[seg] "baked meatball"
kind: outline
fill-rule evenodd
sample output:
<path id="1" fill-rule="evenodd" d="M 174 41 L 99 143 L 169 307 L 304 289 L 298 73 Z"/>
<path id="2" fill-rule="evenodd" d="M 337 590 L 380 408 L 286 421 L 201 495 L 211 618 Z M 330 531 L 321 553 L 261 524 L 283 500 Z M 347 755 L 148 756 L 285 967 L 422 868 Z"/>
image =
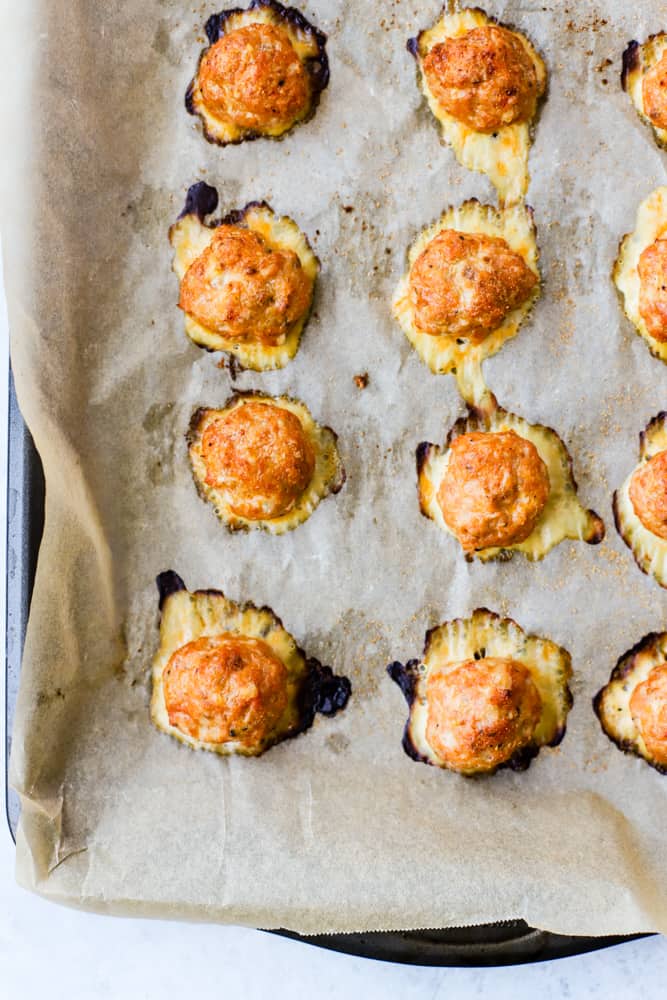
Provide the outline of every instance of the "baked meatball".
<path id="1" fill-rule="evenodd" d="M 639 298 L 639 312 L 645 323 L 648 331 L 652 337 L 661 342 L 667 341 L 667 239 L 659 238 L 644 249 L 639 258 L 638 269 L 640 283 Z"/>
<path id="2" fill-rule="evenodd" d="M 667 130 L 667 49 L 660 59 L 645 75 L 642 84 L 642 95 L 645 114 L 656 127 Z"/>
<path id="3" fill-rule="evenodd" d="M 641 735 L 652 762 L 662 767 L 667 767 L 667 663 L 662 663 L 651 670 L 646 680 L 636 686 L 628 703 L 632 719 Z"/>
<path id="4" fill-rule="evenodd" d="M 204 54 L 199 69 L 199 85 L 204 105 L 212 114 L 241 128 L 260 131 L 292 124 L 308 112 L 311 100 L 311 86 L 309 77 L 285 30 L 275 25 L 266 23 L 252 23 L 222 35 Z"/>
<path id="5" fill-rule="evenodd" d="M 201 450 L 206 469 L 206 485 L 225 491 L 233 513 L 250 520 L 278 517 L 286 513 L 296 502 L 310 482 L 315 466 L 315 454 L 298 417 L 283 407 L 250 401 L 208 424 L 202 436 Z"/>
<path id="6" fill-rule="evenodd" d="M 170 658 L 163 674 L 164 698 L 170 724 L 194 739 L 216 744 L 234 741 L 252 748 L 264 741 L 276 726 L 287 705 L 287 671 L 283 663 L 263 640 L 227 633 L 215 636 L 203 636 L 177 649 Z"/>
<path id="7" fill-rule="evenodd" d="M 544 89 L 544 81 L 538 77 L 535 65 L 524 45 L 511 31 L 496 25 L 487 25 L 470 30 L 462 36 L 448 38 L 432 47 L 423 58 L 423 70 L 432 94 L 446 112 L 475 131 L 489 133 L 512 123 L 528 121 L 535 113 L 537 101 Z"/>
<path id="8" fill-rule="evenodd" d="M 667 451 L 660 451 L 634 472 L 629 485 L 629 496 L 636 515 L 647 530 L 661 538 L 667 540 Z"/>
<path id="9" fill-rule="evenodd" d="M 313 281 L 304 271 L 298 256 L 291 250 L 274 249 L 255 233 L 241 226 L 224 224 L 217 227 L 209 245 L 187 270 L 181 281 L 179 307 L 203 326 L 229 339 L 273 345 L 283 343 L 292 325 L 309 311 L 313 293 Z"/>
<path id="10" fill-rule="evenodd" d="M 426 740 L 450 769 L 464 772 L 489 771 L 508 761 L 530 742 L 541 715 L 542 701 L 529 669 L 511 658 L 487 657 L 479 660 L 466 660 L 453 668 L 435 671 L 429 676 L 426 695 L 428 706 Z"/>
<path id="11" fill-rule="evenodd" d="M 533 443 L 510 430 L 496 433 L 473 432 L 460 435 L 451 444 L 448 464 L 437 494 L 437 499 L 445 522 L 467 552 L 493 547 L 517 544 L 525 540 L 532 532 L 549 496 L 550 484 L 547 468 Z"/>
<path id="12" fill-rule="evenodd" d="M 431 241 L 412 266 L 409 279 L 409 294 L 414 313 L 414 321 L 419 330 L 435 336 L 467 337 L 474 341 L 480 341 L 500 326 L 509 312 L 527 300 L 538 281 L 537 275 L 530 269 L 521 255 L 513 250 L 503 238 L 444 229 Z"/>

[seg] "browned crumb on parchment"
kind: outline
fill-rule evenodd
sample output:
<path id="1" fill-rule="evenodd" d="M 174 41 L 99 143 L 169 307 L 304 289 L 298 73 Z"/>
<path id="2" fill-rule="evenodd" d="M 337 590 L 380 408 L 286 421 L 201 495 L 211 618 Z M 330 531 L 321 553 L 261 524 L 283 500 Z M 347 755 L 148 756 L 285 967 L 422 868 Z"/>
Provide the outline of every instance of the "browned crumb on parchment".
<path id="1" fill-rule="evenodd" d="M 354 375 L 353 380 L 358 389 L 363 390 L 368 386 L 370 379 L 368 372 L 363 373 Z"/>

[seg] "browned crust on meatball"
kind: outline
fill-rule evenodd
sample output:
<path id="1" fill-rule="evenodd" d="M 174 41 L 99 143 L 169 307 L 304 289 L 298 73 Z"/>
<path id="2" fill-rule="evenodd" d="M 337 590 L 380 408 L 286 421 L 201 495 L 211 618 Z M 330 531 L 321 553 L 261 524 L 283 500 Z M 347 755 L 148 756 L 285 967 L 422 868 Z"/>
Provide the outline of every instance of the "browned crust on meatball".
<path id="1" fill-rule="evenodd" d="M 531 534 L 549 496 L 550 485 L 547 469 L 533 443 L 510 430 L 505 432 L 470 432 L 456 438 L 450 446 L 450 457 L 437 497 L 445 521 L 467 553 L 478 549 L 506 546 L 522 542 Z"/>
<path id="2" fill-rule="evenodd" d="M 286 131 L 277 136 L 268 135 L 257 128 L 246 128 L 238 138 L 225 140 L 211 133 L 204 118 L 195 105 L 194 97 L 202 64 L 211 48 L 227 34 L 229 20 L 244 12 L 244 8 L 233 8 L 211 15 L 205 25 L 205 31 L 210 45 L 200 53 L 196 74 L 187 89 L 185 103 L 187 112 L 200 118 L 204 136 L 208 142 L 222 146 L 265 138 L 280 140 L 291 131 L 294 126 L 305 123 L 313 117 L 319 104 L 321 94 L 329 84 L 329 65 L 326 49 L 327 35 L 315 26 L 296 8 L 282 5 L 278 0 L 253 0 L 245 10 L 269 10 L 275 17 L 278 23 L 291 26 L 300 33 L 309 36 L 317 54 L 301 61 L 307 79 L 309 99 L 304 111 Z"/>
<path id="3" fill-rule="evenodd" d="M 443 447 L 427 441 L 420 442 L 416 450 L 417 487 L 421 514 L 430 519 L 431 515 L 424 503 L 420 488 L 420 482 L 424 473 L 424 468 L 434 452 L 438 454 L 451 448 L 452 444 L 461 436 L 477 432 L 491 433 L 492 419 L 498 420 L 509 413 L 499 406 L 493 393 L 488 391 L 478 404 L 467 404 L 467 413 L 455 422 L 448 433 Z M 542 431 L 555 437 L 559 445 L 561 462 L 566 466 L 566 476 L 575 494 L 578 493 L 578 486 L 574 471 L 572 455 L 564 441 L 554 429 L 546 425 L 532 423 L 531 428 L 536 431 Z M 590 519 L 590 528 L 582 539 L 588 544 L 597 545 L 604 539 L 606 531 L 604 521 L 591 509 L 587 509 L 586 513 Z M 501 560 L 510 560 L 513 556 L 513 549 L 500 549 L 497 557 Z M 468 551 L 465 555 L 466 561 L 473 561 L 475 555 Z M 617 527 L 620 532 L 616 506 L 614 512 Z"/>
<path id="4" fill-rule="evenodd" d="M 639 312 L 645 323 L 649 335 L 661 343 L 667 341 L 667 238 L 658 238 L 643 250 L 638 260 L 638 272 L 640 283 Z"/>
<path id="5" fill-rule="evenodd" d="M 497 24 L 489 24 L 472 29 L 460 37 L 448 38 L 432 47 L 422 60 L 422 67 L 432 93 L 444 110 L 457 120 L 478 132 L 491 133 L 501 127 L 520 121 L 529 121 L 535 114 L 537 103 L 544 90 L 544 84 L 538 76 L 534 63 L 524 46 L 513 32 Z"/>
<path id="6" fill-rule="evenodd" d="M 283 126 L 295 121 L 303 114 L 310 100 L 310 81 L 302 63 L 294 49 L 286 32 L 272 24 L 255 23 L 244 26 L 224 35 L 205 52 L 199 67 L 199 85 L 204 105 L 217 117 L 250 131 L 262 131 L 273 126 Z"/>
<path id="7" fill-rule="evenodd" d="M 658 62 L 647 71 L 642 82 L 642 96 L 645 115 L 656 128 L 667 129 L 667 51 L 665 51 Z"/>
<path id="8" fill-rule="evenodd" d="M 201 406 L 193 412 L 185 437 L 188 450 L 195 446 L 202 433 L 202 426 L 211 411 L 210 407 Z M 248 401 L 273 399 L 260 390 L 245 390 L 236 392 L 226 399 L 219 409 L 223 411 L 232 411 L 242 404 L 247 405 Z M 347 480 L 346 470 L 340 461 L 338 468 L 337 476 L 328 486 L 328 495 L 335 496 L 341 491 Z M 210 503 L 210 498 L 206 490 L 206 484 L 200 480 L 193 469 L 192 475 L 194 484 L 200 499 L 206 503 Z M 231 532 L 244 531 L 248 528 L 241 522 L 226 522 L 226 528 Z M 318 425 L 322 431 L 327 432 L 331 437 L 336 446 L 338 441 L 338 435 L 329 425 Z M 293 397 L 281 396 L 276 401 L 280 400 L 301 405 L 301 401 Z"/>
<path id="9" fill-rule="evenodd" d="M 227 633 L 215 636 L 203 636 L 184 645 L 172 654 L 163 674 L 164 697 L 170 725 L 194 739 L 209 743 L 223 743 L 233 741 L 249 747 L 265 743 L 276 726 L 287 705 L 287 671 L 285 665 L 261 639 Z"/>
<path id="10" fill-rule="evenodd" d="M 291 508 L 306 488 L 312 477 L 315 465 L 315 455 L 297 416 L 290 411 L 274 404 L 251 400 L 243 406 L 238 406 L 208 424 L 202 436 L 201 450 L 206 469 L 206 485 L 227 491 L 232 512 L 251 520 L 281 516 Z"/>
<path id="11" fill-rule="evenodd" d="M 273 248 L 258 234 L 239 224 L 222 223 L 216 227 L 211 242 L 187 270 L 180 284 L 179 307 L 203 326 L 227 338 L 273 345 L 283 343 L 292 325 L 305 316 L 311 308 L 314 284 L 304 272 L 298 255 L 292 251 Z"/>
<path id="12" fill-rule="evenodd" d="M 629 485 L 629 495 L 635 514 L 646 529 L 657 537 L 667 540 L 667 451 L 661 451 L 656 454 L 634 472 Z"/>
<path id="13" fill-rule="evenodd" d="M 438 632 L 441 626 L 435 626 L 426 632 L 424 648 L 421 659 L 411 659 L 404 664 L 398 661 L 390 663 L 386 668 L 387 674 L 399 687 L 410 710 L 416 697 L 420 676 L 421 662 L 426 659 L 434 633 Z M 540 637 L 530 634 L 526 634 L 514 619 L 502 616 L 485 607 L 477 607 L 468 618 L 457 618 L 450 623 L 455 626 L 463 626 L 471 620 L 481 617 L 501 630 L 506 627 L 518 629 L 520 633 L 526 635 L 526 642 Z M 531 743 L 499 766 L 498 770 L 509 768 L 516 771 L 526 770 L 540 751 L 541 746 Z M 429 757 L 422 755 L 415 745 L 410 731 L 411 713 L 409 713 L 403 732 L 402 745 L 404 752 L 414 761 L 432 766 L 434 762 Z M 566 733 L 566 721 L 556 729 L 553 739 L 543 745 L 555 747 L 561 743 Z M 567 682 L 564 691 L 565 720 L 573 704 L 573 694 Z M 482 648 L 474 652 L 474 661 L 486 657 L 486 649 Z M 571 660 L 568 652 L 561 647 L 560 652 L 565 657 L 571 677 Z M 486 772 L 479 777 L 490 776 L 493 772 Z"/>
<path id="14" fill-rule="evenodd" d="M 667 767 L 667 663 L 661 663 L 652 668 L 646 680 L 639 684 L 632 693 L 629 704 L 632 719 L 641 735 L 647 750 L 655 764 L 661 767 Z"/>
<path id="15" fill-rule="evenodd" d="M 431 748 L 451 769 L 459 771 L 493 771 L 517 754 L 530 743 L 541 715 L 542 705 L 541 697 L 528 669 L 522 664 L 510 658 L 500 657 L 486 657 L 478 660 L 466 660 L 452 668 L 433 671 L 428 678 L 426 695 L 428 706 L 426 737 Z"/>
<path id="16" fill-rule="evenodd" d="M 444 228 L 428 245 L 414 263 L 410 271 L 409 286 L 415 325 L 424 332 L 436 336 L 468 337 L 474 342 L 480 341 L 500 326 L 508 314 L 529 298 L 539 279 L 520 254 L 513 250 L 504 239 L 480 234 L 471 234 Z"/>
<path id="17" fill-rule="evenodd" d="M 490 392 L 485 399 L 486 408 L 482 408 L 467 404 L 467 414 L 456 421 L 452 426 L 446 438 L 446 447 L 450 447 L 457 438 L 466 433 L 476 431 L 488 431 L 490 417 L 492 413 L 499 415 L 509 412 L 499 406 L 494 395 Z M 578 491 L 578 484 L 574 475 L 574 469 L 572 457 L 562 440 L 555 430 L 547 425 L 535 424 L 534 428 L 555 434 L 561 442 L 567 453 L 568 461 L 568 475 L 575 490 Z M 420 463 L 417 471 L 422 471 Z M 605 536 L 603 532 L 599 541 Z M 421 444 L 418 449 L 418 456 L 421 448 Z"/>
<path id="18" fill-rule="evenodd" d="M 652 436 L 667 424 L 667 411 L 662 410 L 652 418 L 643 430 L 639 433 L 639 453 L 640 459 L 645 457 L 647 448 L 650 446 Z"/>

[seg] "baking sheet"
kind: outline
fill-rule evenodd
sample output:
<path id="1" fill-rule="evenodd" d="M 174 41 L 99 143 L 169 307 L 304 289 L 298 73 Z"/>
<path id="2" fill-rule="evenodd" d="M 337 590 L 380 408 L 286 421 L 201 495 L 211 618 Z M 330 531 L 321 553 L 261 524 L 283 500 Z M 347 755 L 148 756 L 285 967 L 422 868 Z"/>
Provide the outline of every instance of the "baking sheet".
<path id="1" fill-rule="evenodd" d="M 435 18 L 439 4 L 315 2 L 304 9 L 330 36 L 331 82 L 315 119 L 280 143 L 258 142 L 220 150 L 205 143 L 182 105 L 210 9 L 156 0 L 99 11 L 83 0 L 12 5 L 2 0 L 4 92 L 0 204 L 14 367 L 20 403 L 46 467 L 47 509 L 14 734 L 11 777 L 23 800 L 16 869 L 21 883 L 56 900 L 104 911 L 211 919 L 312 932 L 448 926 L 522 916 L 533 926 L 578 935 L 667 929 L 667 865 L 660 836 L 667 820 L 664 779 L 641 762 L 622 756 L 603 736 L 589 704 L 619 655 L 649 630 L 664 627 L 665 595 L 637 570 L 612 527 L 610 495 L 636 461 L 638 433 L 663 404 L 666 373 L 623 318 L 608 275 L 620 235 L 632 229 L 637 203 L 664 178 L 664 158 L 619 87 L 620 56 L 627 40 L 659 29 L 667 5 L 497 3 L 488 11 L 525 29 L 546 57 L 552 75 L 531 158 L 530 202 L 535 208 L 545 289 L 529 323 L 486 367 L 486 378 L 503 406 L 556 428 L 571 447 L 582 499 L 605 518 L 609 537 L 599 548 L 566 542 L 539 564 L 467 565 L 454 544 L 418 514 L 413 451 L 420 440 L 440 441 L 463 408 L 452 379 L 427 372 L 389 315 L 391 294 L 415 232 L 452 202 L 493 195 L 485 180 L 457 167 L 420 99 L 404 40 Z M 241 373 L 234 387 L 295 394 L 338 432 L 349 483 L 297 531 L 279 538 L 226 534 L 192 487 L 183 436 L 193 407 L 222 403 L 233 389 L 229 375 L 184 338 L 166 232 L 191 181 L 216 183 L 224 210 L 264 197 L 308 232 L 324 265 L 314 314 L 295 361 L 280 373 Z M 156 572 L 176 569 L 191 587 L 221 587 L 229 597 L 270 604 L 308 652 L 352 677 L 354 696 L 346 712 L 253 762 L 194 754 L 153 730 L 148 722 L 149 668 L 157 640 Z M 399 746 L 406 706 L 383 667 L 420 652 L 425 628 L 484 604 L 565 645 L 573 656 L 575 701 L 562 747 L 541 753 L 528 772 L 473 782 L 410 762 Z M 366 370 L 371 384 L 360 392 L 352 377 Z"/>

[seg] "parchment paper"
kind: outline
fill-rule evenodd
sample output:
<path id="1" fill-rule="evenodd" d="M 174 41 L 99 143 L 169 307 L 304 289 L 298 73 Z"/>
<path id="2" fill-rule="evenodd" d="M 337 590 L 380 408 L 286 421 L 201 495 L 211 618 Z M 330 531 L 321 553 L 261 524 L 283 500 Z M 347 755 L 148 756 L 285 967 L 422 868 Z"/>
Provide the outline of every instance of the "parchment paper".
<path id="1" fill-rule="evenodd" d="M 525 30 L 546 57 L 551 81 L 532 152 L 529 202 L 535 207 L 545 288 L 531 319 L 484 371 L 501 405 L 557 429 L 572 450 L 581 499 L 604 516 L 609 534 L 601 547 L 565 542 L 540 563 L 466 564 L 456 544 L 418 514 L 413 453 L 421 440 L 440 441 L 463 408 L 452 378 L 430 375 L 391 318 L 389 304 L 410 240 L 451 202 L 494 196 L 484 177 L 460 169 L 421 100 L 405 40 L 436 17 L 439 2 L 312 0 L 304 9 L 330 36 L 331 82 L 315 119 L 279 143 L 260 141 L 222 150 L 206 143 L 182 104 L 212 7 L 157 0 L 104 5 L 80 0 L 3 0 L 1 209 L 13 361 L 20 401 L 45 465 L 47 516 L 27 640 L 14 739 L 11 779 L 23 798 L 16 867 L 22 884 L 59 901 L 105 911 L 218 920 L 312 932 L 448 926 L 517 917 L 560 933 L 667 932 L 667 778 L 617 751 L 601 732 L 590 703 L 618 657 L 648 631 L 666 627 L 666 594 L 639 571 L 612 526 L 610 496 L 636 462 L 639 431 L 667 402 L 667 373 L 623 317 L 609 274 L 620 236 L 633 227 L 638 202 L 665 178 L 665 159 L 618 85 L 624 43 L 667 26 L 667 3 L 493 2 L 487 10 Z M 201 178 L 219 186 L 223 211 L 262 197 L 309 233 L 323 264 L 315 311 L 296 360 L 279 373 L 242 373 L 235 386 L 296 395 L 338 432 L 349 482 L 299 529 L 283 537 L 227 534 L 193 489 L 183 437 L 194 406 L 222 404 L 232 390 L 231 377 L 184 335 L 167 234 L 189 184 Z M 355 691 L 347 711 L 254 761 L 194 753 L 152 729 L 148 715 L 150 662 L 157 643 L 156 572 L 178 570 L 190 587 L 220 587 L 231 598 L 271 605 L 307 651 L 351 677 Z M 571 650 L 575 701 L 562 747 L 541 753 L 528 772 L 472 781 L 411 762 L 400 747 L 406 708 L 384 665 L 420 654 L 426 628 L 482 605 L 511 615 L 527 630 L 548 636 Z M 366 370 L 371 384 L 360 392 L 352 377 Z"/>

